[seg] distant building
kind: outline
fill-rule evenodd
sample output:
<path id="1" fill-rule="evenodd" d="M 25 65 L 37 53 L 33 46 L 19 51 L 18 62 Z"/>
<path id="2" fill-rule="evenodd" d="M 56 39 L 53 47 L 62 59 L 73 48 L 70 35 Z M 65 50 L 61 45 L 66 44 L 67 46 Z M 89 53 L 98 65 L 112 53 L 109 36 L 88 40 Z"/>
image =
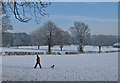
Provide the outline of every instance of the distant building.
<path id="1" fill-rule="evenodd" d="M 113 44 L 113 47 L 118 48 L 120 48 L 120 42 L 118 43 Z"/>

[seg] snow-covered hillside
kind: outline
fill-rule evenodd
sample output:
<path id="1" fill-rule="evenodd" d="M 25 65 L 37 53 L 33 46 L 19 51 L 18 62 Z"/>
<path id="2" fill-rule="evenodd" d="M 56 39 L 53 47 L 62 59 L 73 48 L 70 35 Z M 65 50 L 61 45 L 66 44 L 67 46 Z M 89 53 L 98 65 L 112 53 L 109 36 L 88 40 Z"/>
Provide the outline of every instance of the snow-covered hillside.
<path id="1" fill-rule="evenodd" d="M 41 70 L 39 67 L 36 69 L 33 68 L 35 64 L 36 58 L 36 56 L 4 56 L 2 57 L 3 63 L 2 73 L 3 77 L 2 80 L 5 81 L 43 81 L 117 81 L 118 79 L 118 54 L 116 51 L 115 53 L 111 53 L 93 54 L 88 54 L 70 55 L 63 55 L 59 56 L 53 55 L 41 55 L 41 63 L 43 68 Z M 51 65 L 55 64 L 55 68 L 53 69 L 50 68 Z"/>

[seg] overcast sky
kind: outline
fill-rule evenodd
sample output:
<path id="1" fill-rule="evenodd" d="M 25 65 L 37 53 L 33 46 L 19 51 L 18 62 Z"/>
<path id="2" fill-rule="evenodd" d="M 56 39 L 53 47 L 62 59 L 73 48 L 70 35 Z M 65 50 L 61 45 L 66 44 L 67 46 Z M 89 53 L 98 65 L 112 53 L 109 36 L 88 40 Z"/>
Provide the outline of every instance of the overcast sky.
<path id="1" fill-rule="evenodd" d="M 111 35 L 117 35 L 118 33 L 118 3 L 116 2 L 53 2 L 47 9 L 46 7 L 46 12 L 50 14 L 50 16 L 49 17 L 45 17 L 41 18 L 41 22 L 38 26 L 36 23 L 34 19 L 34 18 L 28 23 L 22 23 L 18 21 L 12 17 L 11 18 L 11 22 L 13 25 L 14 30 L 11 32 L 25 32 L 30 33 L 41 26 L 43 23 L 48 21 L 49 20 L 53 21 L 57 26 L 65 30 L 69 30 L 70 27 L 73 26 L 75 21 L 78 21 L 83 22 L 88 25 L 91 30 L 91 34 L 96 34 L 96 35 L 100 34 Z"/>

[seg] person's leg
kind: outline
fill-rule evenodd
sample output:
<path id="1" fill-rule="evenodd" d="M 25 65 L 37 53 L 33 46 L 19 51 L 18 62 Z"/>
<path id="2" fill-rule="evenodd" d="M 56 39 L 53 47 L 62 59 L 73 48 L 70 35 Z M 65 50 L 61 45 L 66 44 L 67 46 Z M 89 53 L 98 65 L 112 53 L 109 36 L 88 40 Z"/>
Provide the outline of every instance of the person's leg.
<path id="1" fill-rule="evenodd" d="M 40 68 L 42 68 L 41 64 L 39 63 Z"/>
<path id="2" fill-rule="evenodd" d="M 34 68 L 38 67 L 37 66 L 37 62 L 35 66 Z"/>

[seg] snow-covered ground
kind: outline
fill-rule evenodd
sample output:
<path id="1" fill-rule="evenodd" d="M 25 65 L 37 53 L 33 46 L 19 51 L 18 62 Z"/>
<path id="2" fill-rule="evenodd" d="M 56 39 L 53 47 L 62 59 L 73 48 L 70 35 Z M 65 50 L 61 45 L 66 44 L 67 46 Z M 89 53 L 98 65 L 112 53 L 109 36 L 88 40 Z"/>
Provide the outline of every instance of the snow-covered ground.
<path id="1" fill-rule="evenodd" d="M 2 82 L 2 57 L 0 57 L 0 83 Z M 0 52 L 2 51 L 1 47 L 0 49 Z M 1 55 L 3 54 L 0 53 L 0 54 Z"/>
<path id="2" fill-rule="evenodd" d="M 2 82 L 2 57 L 0 57 L 0 83 Z M 1 55 L 1 54 L 0 53 L 0 55 Z"/>
<path id="3" fill-rule="evenodd" d="M 36 69 L 33 68 L 35 64 L 36 58 L 36 56 L 3 56 L 2 59 L 3 63 L 2 74 L 2 80 L 5 81 L 43 81 L 117 81 L 118 79 L 118 54 L 116 51 L 115 53 L 111 53 L 93 54 L 87 54 L 69 55 L 58 55 L 60 56 L 54 55 L 41 55 L 41 63 L 43 68 L 41 70 L 39 67 Z M 55 67 L 54 69 L 50 68 L 51 64 L 52 66 L 54 63 Z"/>
<path id="4" fill-rule="evenodd" d="M 39 50 L 38 51 L 37 46 L 21 46 L 17 48 L 16 47 L 8 48 L 2 48 L 2 52 L 10 52 L 12 51 L 17 52 L 47 52 L 48 47 L 46 46 L 41 46 Z M 69 51 L 77 51 L 78 46 L 74 45 L 69 45 L 71 46 L 64 46 L 63 51 L 60 51 L 60 50 L 59 46 L 54 46 L 52 49 L 53 52 L 57 52 L 55 51 L 59 52 L 63 52 L 62 53 Z M 84 49 L 84 51 L 98 51 L 99 50 L 97 46 L 85 46 Z M 118 50 L 118 48 L 114 48 L 111 46 L 107 47 L 102 47 L 102 51 L 104 52 L 105 51 L 114 51 Z"/>

